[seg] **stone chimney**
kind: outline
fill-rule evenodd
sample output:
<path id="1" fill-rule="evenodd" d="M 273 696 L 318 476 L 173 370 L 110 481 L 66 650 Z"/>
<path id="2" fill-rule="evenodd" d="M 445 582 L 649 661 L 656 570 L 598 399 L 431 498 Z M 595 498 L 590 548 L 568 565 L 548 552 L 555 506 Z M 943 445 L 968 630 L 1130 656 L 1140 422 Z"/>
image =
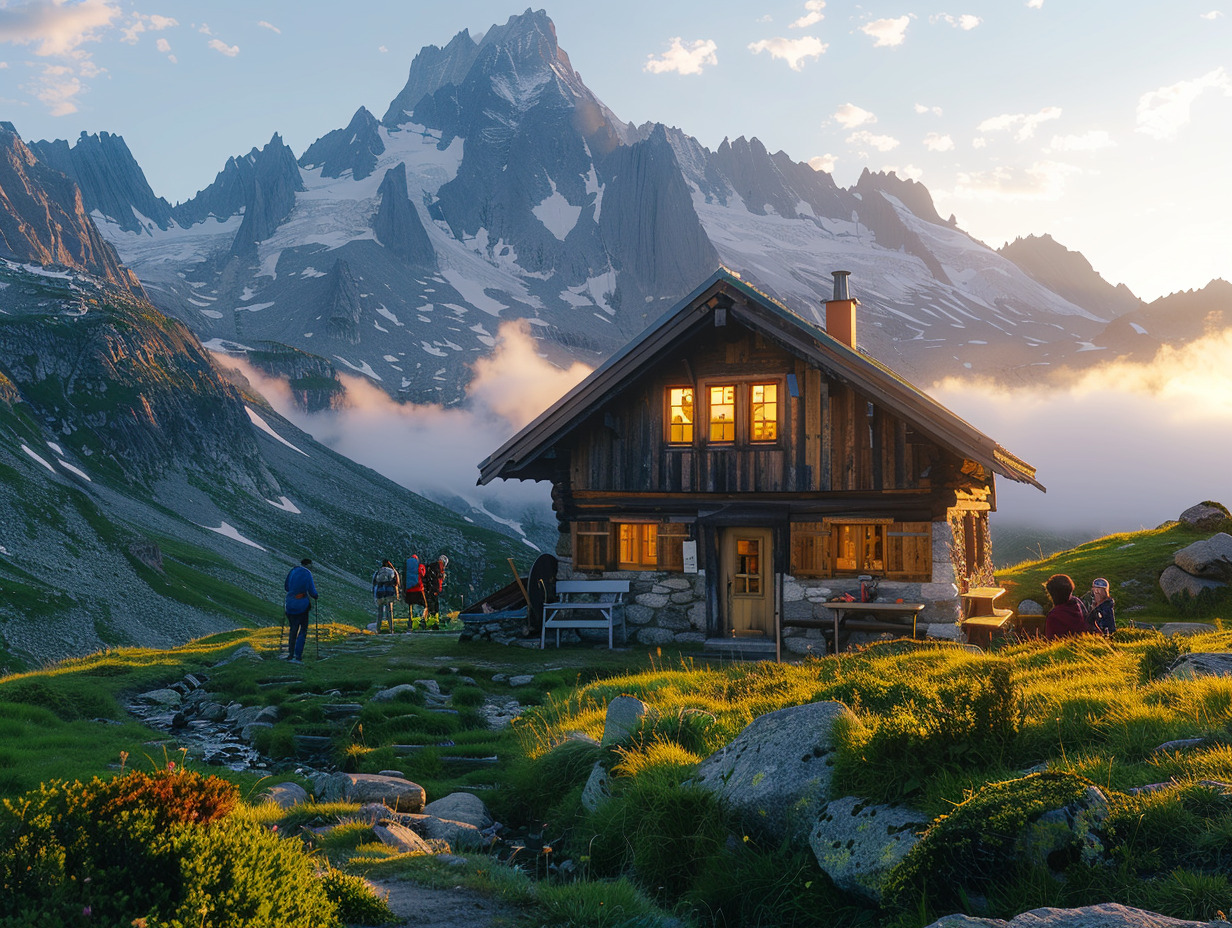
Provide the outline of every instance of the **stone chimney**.
<path id="1" fill-rule="evenodd" d="M 832 271 L 834 289 L 833 298 L 825 303 L 825 326 L 827 333 L 837 340 L 854 349 L 856 348 L 857 331 L 856 326 L 856 307 L 860 304 L 849 295 L 848 279 L 850 271 Z"/>

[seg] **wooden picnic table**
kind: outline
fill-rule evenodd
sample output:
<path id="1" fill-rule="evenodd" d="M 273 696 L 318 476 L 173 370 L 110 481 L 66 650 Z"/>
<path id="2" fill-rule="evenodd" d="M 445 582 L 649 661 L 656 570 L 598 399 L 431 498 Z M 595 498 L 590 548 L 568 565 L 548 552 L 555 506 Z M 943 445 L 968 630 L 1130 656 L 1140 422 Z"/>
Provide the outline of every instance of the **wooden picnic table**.
<path id="1" fill-rule="evenodd" d="M 840 649 L 840 629 L 851 631 L 906 631 L 906 620 L 910 618 L 911 636 L 916 637 L 918 615 L 926 606 L 922 603 L 894 602 L 872 602 L 866 603 L 837 601 L 820 604 L 833 613 L 834 652 L 838 653 Z M 852 618 L 853 615 L 868 615 L 873 617 L 868 619 Z"/>
<path id="2" fill-rule="evenodd" d="M 1003 632 L 1014 614 L 1013 610 L 996 606 L 995 601 L 1007 591 L 1002 587 L 975 587 L 962 594 L 964 619 L 961 624 L 968 637 L 969 642 L 986 648 L 990 646 L 993 634 Z"/>

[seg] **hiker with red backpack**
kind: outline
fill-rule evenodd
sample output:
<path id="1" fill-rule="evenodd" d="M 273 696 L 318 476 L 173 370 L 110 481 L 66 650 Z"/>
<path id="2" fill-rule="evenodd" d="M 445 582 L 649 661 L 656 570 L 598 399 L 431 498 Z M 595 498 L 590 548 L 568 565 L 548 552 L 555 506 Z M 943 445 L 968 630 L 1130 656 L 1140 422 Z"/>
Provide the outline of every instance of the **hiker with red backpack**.
<path id="1" fill-rule="evenodd" d="M 413 610 L 415 605 L 423 606 L 425 617 L 427 612 L 427 602 L 425 594 L 424 579 L 426 569 L 417 555 L 413 554 L 407 557 L 405 564 L 405 584 L 403 592 L 403 597 L 408 607 L 408 634 L 413 628 L 415 616 Z"/>
<path id="2" fill-rule="evenodd" d="M 436 622 L 439 622 L 439 602 L 445 580 L 448 557 L 442 553 L 436 561 L 426 567 L 423 584 L 425 600 L 424 619 L 430 614 L 436 616 Z"/>
<path id="3" fill-rule="evenodd" d="M 393 604 L 398 598 L 401 585 L 401 580 L 391 561 L 386 558 L 374 574 L 372 580 L 373 594 L 377 612 L 376 633 L 380 633 L 383 622 L 388 618 L 390 634 L 394 632 Z"/>

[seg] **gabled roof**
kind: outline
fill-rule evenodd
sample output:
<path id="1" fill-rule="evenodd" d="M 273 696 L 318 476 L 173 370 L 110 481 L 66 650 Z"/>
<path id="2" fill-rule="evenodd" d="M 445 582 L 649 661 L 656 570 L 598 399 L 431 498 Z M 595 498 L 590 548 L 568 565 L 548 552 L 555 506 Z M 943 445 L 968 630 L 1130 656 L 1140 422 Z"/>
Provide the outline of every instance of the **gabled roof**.
<path id="1" fill-rule="evenodd" d="M 852 348 L 754 288 L 722 266 L 715 273 L 480 464 L 479 485 L 496 478 L 542 479 L 542 468 L 533 467 L 563 439 L 629 383 L 669 353 L 677 351 L 681 343 L 699 326 L 710 323 L 716 307 L 727 310 L 728 319 L 759 333 L 825 372 L 829 377 L 847 383 L 881 407 L 897 415 L 936 444 L 999 475 L 1045 489 L 1035 478 L 1035 469 L 876 360 Z"/>

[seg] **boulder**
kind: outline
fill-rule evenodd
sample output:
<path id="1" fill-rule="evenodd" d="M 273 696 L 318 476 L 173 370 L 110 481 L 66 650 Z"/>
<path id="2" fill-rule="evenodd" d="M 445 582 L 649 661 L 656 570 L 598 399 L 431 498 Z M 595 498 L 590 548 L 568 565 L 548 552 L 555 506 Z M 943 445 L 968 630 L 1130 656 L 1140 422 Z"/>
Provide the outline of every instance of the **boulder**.
<path id="1" fill-rule="evenodd" d="M 1208 926 L 1225 925 L 1223 921 L 1201 922 L 1177 919 L 1115 903 L 1105 903 L 1096 905 L 1072 909 L 1044 907 L 1023 913 L 1008 921 L 958 914 L 948 915 L 930 924 L 927 928 L 1204 928 Z"/>
<path id="2" fill-rule="evenodd" d="M 337 773 L 320 779 L 316 786 L 318 800 L 323 802 L 340 801 L 360 803 L 381 803 L 393 811 L 419 813 L 424 809 L 426 794 L 422 787 L 406 779 L 369 774 Z"/>
<path id="3" fill-rule="evenodd" d="M 451 821 L 465 823 L 481 829 L 490 827 L 494 821 L 484 802 L 478 797 L 468 792 L 456 792 L 447 795 L 426 805 L 422 811 L 426 814 Z"/>
<path id="4" fill-rule="evenodd" d="M 729 745 L 700 762 L 693 782 L 710 790 L 743 818 L 748 828 L 774 839 L 789 837 L 804 842 L 828 799 L 832 774 L 834 745 L 831 736 L 832 725 L 841 718 L 856 719 L 847 707 L 837 702 L 819 702 L 785 708 L 756 718 Z"/>
<path id="5" fill-rule="evenodd" d="M 1075 846 L 1082 861 L 1091 864 L 1102 861 L 1105 850 L 1102 836 L 1109 813 L 1108 800 L 1098 787 L 1090 785 L 1080 797 L 1058 808 L 1048 810 L 1030 822 L 1016 842 L 1016 850 L 1021 858 L 1047 865 L 1056 872 L 1063 871 Z"/>
<path id="6" fill-rule="evenodd" d="M 1169 602 L 1184 594 L 1194 598 L 1206 589 L 1221 589 L 1227 585 L 1221 582 L 1197 577 L 1188 573 L 1177 566 L 1173 565 L 1165 569 L 1160 578 L 1159 584 Z"/>
<path id="7" fill-rule="evenodd" d="M 638 698 L 621 694 L 610 701 L 607 708 L 601 745 L 607 746 L 620 742 L 637 730 L 647 712 L 647 705 Z"/>
<path id="8" fill-rule="evenodd" d="M 1208 676 L 1232 676 L 1232 653 L 1218 652 L 1198 652 L 1181 655 L 1168 672 L 1167 676 L 1174 679 L 1192 679 Z"/>
<path id="9" fill-rule="evenodd" d="M 1201 622 L 1176 622 L 1162 624 L 1157 630 L 1165 637 L 1169 637 L 1177 635 L 1190 636 L 1210 633 L 1216 630 L 1212 625 Z M 1150 626 L 1143 626 L 1150 629 Z"/>
<path id="10" fill-rule="evenodd" d="M 399 684 L 399 685 L 377 692 L 372 698 L 372 702 L 390 702 L 402 698 L 408 698 L 413 697 L 417 690 L 415 686 L 411 684 Z"/>
<path id="11" fill-rule="evenodd" d="M 444 819 L 431 815 L 411 815 L 408 820 L 416 832 L 428 841 L 446 843 L 451 849 L 464 848 L 481 848 L 491 843 L 490 838 L 484 835 L 478 827 L 468 823 Z"/>
<path id="12" fill-rule="evenodd" d="M 886 875 L 910 850 L 930 821 L 928 816 L 905 806 L 869 804 L 852 796 L 828 803 L 809 836 L 809 844 L 821 868 L 839 889 L 877 903 L 881 902 L 882 886 Z"/>
<path id="13" fill-rule="evenodd" d="M 163 688 L 144 692 L 137 696 L 138 701 L 152 705 L 173 709 L 181 706 L 182 696 L 178 691 L 168 688 Z"/>
<path id="14" fill-rule="evenodd" d="M 581 796 L 581 803 L 588 812 L 594 812 L 611 798 L 610 776 L 600 762 L 595 762 L 587 782 L 583 788 Z"/>
<path id="15" fill-rule="evenodd" d="M 285 809 L 289 808 L 295 805 L 308 802 L 309 797 L 307 791 L 298 784 L 291 782 L 284 782 L 273 785 L 262 794 L 262 799 L 267 802 L 271 802 Z"/>
<path id="16" fill-rule="evenodd" d="M 436 680 L 428 679 L 414 680 L 415 685 L 422 688 L 428 694 L 439 697 L 443 695 L 440 688 L 439 684 Z"/>
<path id="17" fill-rule="evenodd" d="M 434 854 L 432 847 L 412 829 L 398 823 L 390 821 L 385 821 L 373 825 L 373 830 L 378 839 L 385 845 L 395 848 L 402 853 L 417 854 Z"/>
<path id="18" fill-rule="evenodd" d="M 510 687 L 518 687 L 527 686 L 533 683 L 534 677 L 530 674 L 524 674 L 520 675 L 509 676 L 508 683 Z"/>
<path id="19" fill-rule="evenodd" d="M 1225 507 L 1218 503 L 1207 501 L 1195 505 L 1184 511 L 1179 517 L 1178 521 L 1197 529 L 1205 531 L 1215 529 L 1221 526 L 1224 521 L 1229 518 L 1229 512 Z"/>
<path id="20" fill-rule="evenodd" d="M 1019 601 L 1016 612 L 1020 616 L 1041 616 L 1046 615 L 1046 611 L 1040 603 L 1030 599 Z"/>
<path id="21" fill-rule="evenodd" d="M 1174 559 L 1176 566 L 1193 576 L 1205 579 L 1232 583 L 1232 536 L 1224 532 L 1219 532 L 1206 539 L 1197 541 L 1176 552 Z"/>
<path id="22" fill-rule="evenodd" d="M 238 648 L 229 655 L 216 662 L 213 666 L 216 667 L 225 665 L 240 660 L 244 660 L 256 662 L 263 661 L 263 657 L 253 649 L 251 645 L 244 644 Z"/>

